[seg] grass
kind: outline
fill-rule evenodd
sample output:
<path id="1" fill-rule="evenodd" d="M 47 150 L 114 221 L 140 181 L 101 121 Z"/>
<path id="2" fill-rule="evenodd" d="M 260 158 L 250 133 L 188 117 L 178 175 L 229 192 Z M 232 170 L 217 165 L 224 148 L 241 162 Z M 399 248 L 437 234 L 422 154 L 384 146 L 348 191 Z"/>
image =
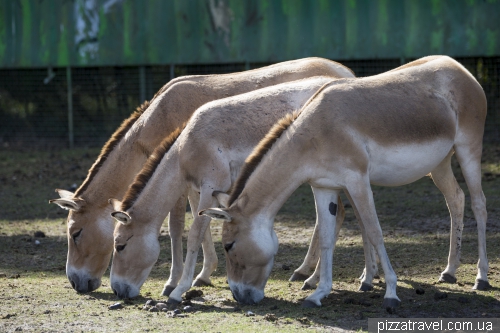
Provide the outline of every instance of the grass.
<path id="1" fill-rule="evenodd" d="M 166 223 L 161 232 L 162 253 L 151 274 L 141 290 L 141 296 L 125 304 L 122 310 L 109 310 L 107 306 L 119 302 L 109 288 L 109 271 L 104 275 L 102 288 L 88 294 L 76 294 L 65 277 L 66 243 L 65 212 L 47 204 L 47 200 L 55 197 L 54 188 L 69 188 L 74 184 L 80 184 L 99 151 L 83 149 L 47 152 L 23 151 L 0 151 L 0 331 L 65 332 L 155 332 L 172 331 L 195 332 L 240 331 L 245 332 L 306 331 L 367 331 L 367 318 L 408 317 L 466 317 L 473 318 L 500 317 L 500 215 L 498 209 L 500 201 L 500 147 L 486 146 L 483 164 L 484 177 L 483 186 L 488 202 L 488 223 L 487 242 L 490 265 L 489 278 L 493 288 L 488 291 L 473 291 L 477 257 L 477 233 L 465 185 L 459 176 L 459 181 L 466 194 L 465 224 L 462 251 L 462 265 L 457 273 L 458 284 L 440 284 L 436 282 L 446 264 L 449 242 L 449 216 L 443 196 L 427 177 L 412 184 L 395 188 L 374 187 L 373 191 L 389 257 L 398 276 L 398 295 L 403 303 L 396 313 L 389 314 L 381 306 L 385 288 L 383 276 L 375 281 L 375 290 L 366 293 L 358 292 L 358 278 L 364 266 L 363 249 L 358 225 L 351 208 L 346 208 L 346 218 L 334 253 L 333 290 L 319 309 L 302 309 L 299 303 L 312 291 L 302 291 L 300 282 L 289 282 L 288 278 L 303 260 L 314 225 L 314 204 L 310 189 L 304 185 L 290 198 L 277 216 L 275 228 L 280 240 L 280 247 L 270 279 L 266 287 L 266 298 L 256 306 L 240 306 L 233 300 L 225 278 L 225 263 L 221 243 L 221 223 L 212 223 L 211 228 L 219 258 L 219 266 L 212 279 L 214 287 L 202 287 L 203 297 L 193 300 L 194 311 L 181 318 L 141 310 L 147 299 L 165 299 L 158 296 L 168 275 L 170 264 L 170 247 Z M 437 291 L 447 293 L 447 299 L 435 301 L 434 296 Z M 45 238 L 33 237 L 36 231 L 44 232 Z M 426 294 L 416 295 L 415 288 L 423 288 Z M 197 271 L 202 269 L 200 254 Z M 193 219 L 187 212 L 188 226 Z M 456 175 L 460 174 L 458 166 L 454 164 Z M 249 310 L 255 315 L 247 316 Z"/>

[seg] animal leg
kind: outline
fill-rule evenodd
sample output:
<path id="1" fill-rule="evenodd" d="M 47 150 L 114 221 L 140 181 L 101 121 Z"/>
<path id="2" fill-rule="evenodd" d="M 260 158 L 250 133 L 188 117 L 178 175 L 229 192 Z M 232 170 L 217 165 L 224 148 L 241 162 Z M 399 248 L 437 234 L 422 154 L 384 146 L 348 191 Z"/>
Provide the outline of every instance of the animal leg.
<path id="1" fill-rule="evenodd" d="M 205 233 L 210 224 L 210 218 L 206 216 L 199 216 L 196 212 L 217 205 L 216 199 L 212 197 L 213 188 L 202 188 L 201 191 L 198 208 L 193 211 L 194 220 L 188 235 L 187 250 L 186 258 L 182 275 L 178 285 L 172 292 L 167 303 L 180 303 L 182 299 L 182 294 L 190 288 L 193 280 L 195 265 L 200 245 L 205 237 Z"/>
<path id="2" fill-rule="evenodd" d="M 353 201 L 350 201 L 358 208 L 359 217 L 365 228 L 366 235 L 371 243 L 375 248 L 380 259 L 384 271 L 386 283 L 386 293 L 384 297 L 383 307 L 389 310 L 400 305 L 400 301 L 396 293 L 397 277 L 390 263 L 384 244 L 382 231 L 378 219 L 373 198 L 373 194 L 368 179 L 363 179 L 362 181 L 354 182 L 349 185 L 347 189 Z"/>
<path id="3" fill-rule="evenodd" d="M 317 289 L 311 295 L 306 298 L 302 304 L 305 307 L 317 307 L 321 306 L 320 300 L 330 293 L 332 286 L 332 265 L 333 253 L 336 237 L 336 221 L 338 210 L 338 191 L 334 190 L 330 190 L 323 188 L 313 188 L 316 206 L 316 212 L 318 221 L 318 225 L 320 253 L 320 280 Z"/>
<path id="4" fill-rule="evenodd" d="M 168 224 L 171 241 L 172 264 L 169 277 L 163 288 L 162 295 L 167 296 L 174 290 L 181 276 L 183 268 L 183 258 L 182 235 L 185 224 L 185 219 L 187 195 L 183 193 L 171 211 L 170 211 Z"/>
<path id="5" fill-rule="evenodd" d="M 305 281 L 301 289 L 304 290 L 311 289 L 315 289 L 317 284 L 320 279 L 320 260 L 318 259 L 319 253 L 319 248 L 318 225 L 318 221 L 316 221 L 315 229 L 314 230 L 313 237 L 308 253 L 314 245 L 314 250 L 317 254 L 316 255 L 316 261 L 310 263 L 313 264 L 317 262 L 315 270 L 311 276 L 307 279 Z M 345 215 L 345 210 L 342 202 L 340 197 L 338 197 L 338 209 L 336 223 L 335 237 L 334 242 L 336 243 L 342 225 L 344 221 Z M 313 241 L 316 243 L 313 245 Z"/>
<path id="6" fill-rule="evenodd" d="M 481 160 L 482 144 L 480 139 L 476 145 L 455 145 L 455 151 L 471 196 L 472 208 L 477 223 L 478 235 L 479 258 L 477 266 L 478 270 L 476 278 L 476 282 L 473 288 L 480 290 L 485 290 L 491 287 L 488 281 L 487 274 L 489 268 L 486 249 L 486 224 L 487 218 L 486 203 L 486 199 L 482 190 L 481 181 Z"/>
<path id="7" fill-rule="evenodd" d="M 365 260 L 365 267 L 361 276 L 360 275 L 361 284 L 359 290 L 362 291 L 368 291 L 373 289 L 373 279 L 378 273 L 378 269 L 376 253 L 375 249 L 371 242 L 370 242 L 358 211 L 348 191 L 344 191 L 353 208 L 355 215 L 361 230 Z"/>
<path id="8" fill-rule="evenodd" d="M 451 157 L 453 152 L 452 152 L 430 173 L 435 184 L 444 195 L 450 214 L 451 221 L 450 232 L 450 247 L 449 251 L 448 264 L 446 268 L 441 274 L 439 281 L 442 282 L 455 283 L 456 279 L 455 275 L 456 271 L 460 265 L 461 247 L 463 224 L 464 202 L 465 198 L 464 194 L 457 182 L 451 167 Z"/>

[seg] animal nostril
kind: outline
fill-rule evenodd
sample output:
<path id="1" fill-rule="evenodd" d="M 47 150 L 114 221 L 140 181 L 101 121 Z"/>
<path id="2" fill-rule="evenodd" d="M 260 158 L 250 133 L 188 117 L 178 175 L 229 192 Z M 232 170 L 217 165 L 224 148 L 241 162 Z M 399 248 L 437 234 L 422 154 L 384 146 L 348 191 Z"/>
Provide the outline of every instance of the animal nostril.
<path id="1" fill-rule="evenodd" d="M 88 280 L 88 292 L 91 292 L 93 290 L 91 280 Z"/>
<path id="2" fill-rule="evenodd" d="M 117 293 L 115 289 L 113 287 L 112 289 L 114 294 L 117 295 Z"/>
<path id="3" fill-rule="evenodd" d="M 74 281 L 72 280 L 70 280 L 71 285 L 73 289 L 76 289 L 76 285 Z"/>

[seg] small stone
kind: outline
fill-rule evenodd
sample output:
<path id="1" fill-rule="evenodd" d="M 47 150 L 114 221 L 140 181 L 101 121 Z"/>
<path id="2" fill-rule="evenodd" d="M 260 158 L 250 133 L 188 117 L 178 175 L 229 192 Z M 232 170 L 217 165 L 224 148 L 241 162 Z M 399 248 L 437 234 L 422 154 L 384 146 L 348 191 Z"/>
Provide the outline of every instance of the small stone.
<path id="1" fill-rule="evenodd" d="M 265 320 L 273 322 L 277 320 L 278 319 L 275 314 L 269 313 L 265 315 L 264 318 Z"/>
<path id="2" fill-rule="evenodd" d="M 147 305 L 144 305 L 142 308 L 142 310 L 149 311 L 149 310 L 151 307 Z"/>
<path id="3" fill-rule="evenodd" d="M 35 240 L 35 245 L 40 245 L 41 244 L 39 240 Z"/>
<path id="4" fill-rule="evenodd" d="M 109 306 L 108 308 L 109 310 L 113 310 L 122 309 L 123 308 L 123 304 L 121 303 L 116 303 L 114 304 Z"/>
<path id="5" fill-rule="evenodd" d="M 146 304 L 146 305 L 150 306 L 154 306 L 158 303 L 154 300 L 151 299 L 147 301 Z"/>
<path id="6" fill-rule="evenodd" d="M 18 332 L 24 330 L 20 327 L 18 327 L 13 331 Z"/>
<path id="7" fill-rule="evenodd" d="M 160 310 L 159 309 L 155 307 L 151 307 L 149 310 L 149 312 L 159 312 Z"/>
<path id="8" fill-rule="evenodd" d="M 167 308 L 163 308 L 159 311 L 164 312 L 168 312 L 169 311 L 168 306 Z"/>
<path id="9" fill-rule="evenodd" d="M 175 309 L 174 311 L 173 309 L 173 313 L 177 315 L 181 314 L 183 312 L 179 309 Z"/>
<path id="10" fill-rule="evenodd" d="M 46 237 L 45 233 L 41 231 L 37 231 L 34 233 L 34 237 L 38 238 L 42 238 Z"/>
<path id="11" fill-rule="evenodd" d="M 416 294 L 421 295 L 425 294 L 425 290 L 424 289 L 419 287 L 420 288 L 416 288 L 415 290 Z"/>
<path id="12" fill-rule="evenodd" d="M 162 303 L 160 302 L 156 304 L 155 307 L 159 309 L 158 310 L 162 311 L 163 309 L 168 308 L 168 307 L 166 303 Z"/>
<path id="13" fill-rule="evenodd" d="M 50 310 L 46 310 L 42 313 L 45 314 L 49 314 L 52 312 Z"/>
<path id="14" fill-rule="evenodd" d="M 282 269 L 287 271 L 290 270 L 290 266 L 288 265 L 283 264 L 282 267 Z"/>
<path id="15" fill-rule="evenodd" d="M 194 308 L 192 306 L 188 305 L 187 307 L 186 305 L 183 309 L 184 312 L 190 312 L 194 311 Z"/>
<path id="16" fill-rule="evenodd" d="M 434 294 L 434 298 L 436 301 L 439 300 L 446 299 L 448 297 L 447 293 L 443 292 L 439 292 L 439 291 Z"/>
<path id="17" fill-rule="evenodd" d="M 189 290 L 185 295 L 185 299 L 188 300 L 195 298 L 200 297 L 203 295 L 203 291 L 195 289 L 193 290 Z"/>
<path id="18" fill-rule="evenodd" d="M 254 316 L 256 315 L 251 311 L 247 311 L 246 314 L 247 317 Z"/>
<path id="19" fill-rule="evenodd" d="M 180 303 L 183 305 L 187 305 L 185 306 L 189 305 L 193 305 L 192 304 L 191 300 L 184 300 Z"/>

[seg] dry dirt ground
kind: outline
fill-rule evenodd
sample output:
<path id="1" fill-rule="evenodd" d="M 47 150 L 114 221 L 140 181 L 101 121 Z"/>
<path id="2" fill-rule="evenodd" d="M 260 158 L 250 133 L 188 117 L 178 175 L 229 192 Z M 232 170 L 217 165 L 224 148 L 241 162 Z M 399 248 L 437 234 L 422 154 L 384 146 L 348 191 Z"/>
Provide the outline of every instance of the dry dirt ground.
<path id="1" fill-rule="evenodd" d="M 195 288 L 203 293 L 184 303 L 179 314 L 147 311 L 143 309 L 148 300 L 164 300 L 159 294 L 167 277 L 170 264 L 170 247 L 166 221 L 160 235 L 162 252 L 139 297 L 125 302 L 116 299 L 109 287 L 109 271 L 104 275 L 102 288 L 88 294 L 76 294 L 65 277 L 66 242 L 65 227 L 66 212 L 47 204 L 47 200 L 55 197 L 54 188 L 69 188 L 74 184 L 79 185 L 99 151 L 84 149 L 45 152 L 10 150 L 0 151 L 0 331 L 59 332 L 140 332 L 187 331 L 191 332 L 260 331 L 367 331 L 367 318 L 438 318 L 500 318 L 500 146 L 488 145 L 485 149 L 483 164 L 483 188 L 487 198 L 488 214 L 487 240 L 490 265 L 489 277 L 492 288 L 487 291 L 473 291 L 477 257 L 477 233 L 468 195 L 459 168 L 455 165 L 456 175 L 466 195 L 465 223 L 462 252 L 462 265 L 457 274 L 458 284 L 440 284 L 436 282 L 446 264 L 449 242 L 449 217 L 444 199 L 431 180 L 425 178 L 413 184 L 395 188 L 374 187 L 373 191 L 389 257 L 398 276 L 398 294 L 403 304 L 392 314 L 381 307 L 385 287 L 383 273 L 375 282 L 374 291 L 364 293 L 357 291 L 364 262 L 362 244 L 358 226 L 351 207 L 346 207 L 346 219 L 334 254 L 333 273 L 333 290 L 318 309 L 301 309 L 300 302 L 312 291 L 302 291 L 300 282 L 289 282 L 288 278 L 304 257 L 313 228 L 315 215 L 312 195 L 308 186 L 302 186 L 288 201 L 277 216 L 275 228 L 280 241 L 280 247 L 271 276 L 266 287 L 266 298 L 256 306 L 240 306 L 233 300 L 225 279 L 225 261 L 220 241 L 221 223 L 212 223 L 211 228 L 219 258 L 219 266 L 212 279 L 213 287 Z M 122 304 L 122 309 L 110 310 L 109 306 L 118 302 Z M 202 267 L 200 254 L 197 271 Z M 419 287 L 423 294 L 415 293 Z M 185 215 L 191 220 L 190 212 Z"/>

